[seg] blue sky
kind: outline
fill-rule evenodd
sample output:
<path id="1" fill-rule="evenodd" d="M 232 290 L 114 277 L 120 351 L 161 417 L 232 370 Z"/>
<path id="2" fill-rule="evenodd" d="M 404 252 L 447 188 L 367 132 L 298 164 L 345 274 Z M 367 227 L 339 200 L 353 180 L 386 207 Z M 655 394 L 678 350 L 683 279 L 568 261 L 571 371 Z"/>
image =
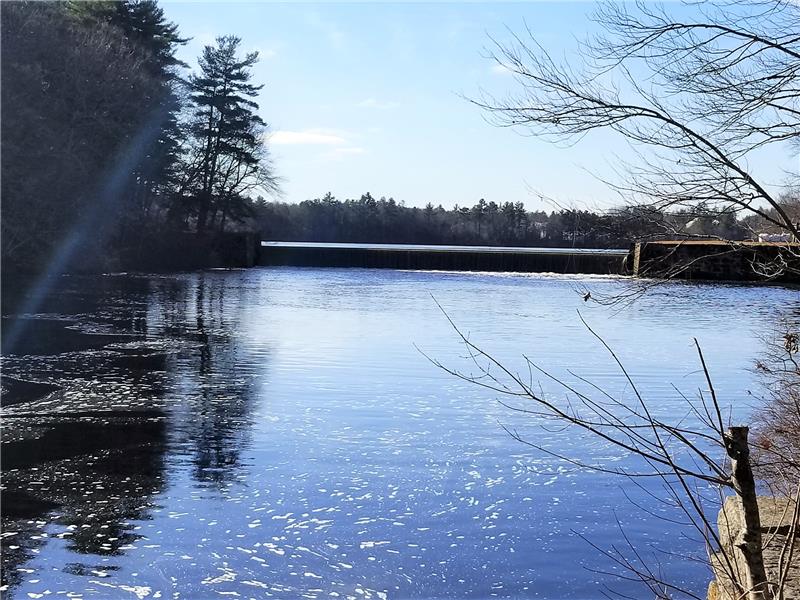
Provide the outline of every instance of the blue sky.
<path id="1" fill-rule="evenodd" d="M 476 3 L 375 3 L 163 2 L 166 13 L 192 41 L 181 50 L 181 58 L 194 67 L 202 47 L 219 35 L 234 34 L 242 38 L 244 49 L 260 51 L 261 60 L 254 72 L 255 82 L 266 84 L 259 99 L 261 116 L 271 125 L 270 147 L 287 202 L 297 202 L 331 192 L 339 198 L 356 197 L 369 190 L 374 196 L 390 196 L 416 207 L 430 202 L 446 206 L 474 204 L 478 199 L 523 202 L 531 209 L 554 209 L 537 198 L 538 193 L 555 199 L 561 204 L 600 209 L 621 201 L 591 173 L 607 174 L 616 152 L 624 156 L 625 146 L 608 133 L 593 134 L 576 146 L 565 148 L 486 123 L 484 113 L 461 96 L 476 97 L 482 89 L 498 95 L 515 90 L 514 79 L 485 57 L 490 35 L 499 40 L 509 39 L 507 27 L 517 31 L 526 25 L 555 54 L 566 53 L 595 26 L 588 18 L 595 6 L 586 2 Z M 765 160 L 765 165 L 789 164 L 789 154 Z"/>

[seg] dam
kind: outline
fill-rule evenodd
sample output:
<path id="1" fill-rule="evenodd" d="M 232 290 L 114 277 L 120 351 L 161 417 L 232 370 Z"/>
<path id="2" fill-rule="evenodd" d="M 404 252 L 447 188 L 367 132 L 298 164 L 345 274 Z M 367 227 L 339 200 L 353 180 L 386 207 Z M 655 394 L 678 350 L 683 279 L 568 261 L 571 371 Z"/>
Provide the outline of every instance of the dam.
<path id="1" fill-rule="evenodd" d="M 262 241 L 259 255 L 259 264 L 267 266 L 383 268 L 387 269 L 500 272 L 549 272 L 565 274 L 591 274 L 618 275 L 625 274 L 628 249 L 604 249 L 433 245 Z"/>

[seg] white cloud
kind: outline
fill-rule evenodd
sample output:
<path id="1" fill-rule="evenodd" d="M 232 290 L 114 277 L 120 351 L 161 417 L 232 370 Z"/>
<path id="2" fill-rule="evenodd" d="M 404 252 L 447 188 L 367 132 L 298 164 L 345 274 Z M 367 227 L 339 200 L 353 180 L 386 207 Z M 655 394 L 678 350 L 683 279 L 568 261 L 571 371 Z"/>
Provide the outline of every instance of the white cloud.
<path id="1" fill-rule="evenodd" d="M 399 103 L 394 101 L 382 102 L 379 101 L 374 98 L 370 97 L 358 103 L 356 106 L 363 108 L 389 109 L 398 107 Z"/>
<path id="2" fill-rule="evenodd" d="M 277 131 L 268 136 L 267 140 L 269 144 L 279 146 L 321 146 L 329 148 L 318 156 L 324 160 L 333 161 L 343 160 L 348 157 L 364 154 L 368 151 L 360 146 L 356 146 L 350 139 L 353 135 L 342 130 L 324 129 L 306 129 L 301 131 L 291 131 L 287 130 Z"/>
<path id="3" fill-rule="evenodd" d="M 316 145 L 343 146 L 348 143 L 346 139 L 340 135 L 327 130 L 309 129 L 301 131 L 276 131 L 269 136 L 269 143 L 276 145 Z"/>

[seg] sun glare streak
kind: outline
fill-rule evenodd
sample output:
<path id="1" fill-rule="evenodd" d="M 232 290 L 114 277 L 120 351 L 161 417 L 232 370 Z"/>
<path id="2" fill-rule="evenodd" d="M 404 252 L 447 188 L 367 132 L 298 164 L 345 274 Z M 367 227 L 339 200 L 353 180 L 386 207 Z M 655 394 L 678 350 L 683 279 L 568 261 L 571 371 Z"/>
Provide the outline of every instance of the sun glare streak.
<path id="1" fill-rule="evenodd" d="M 156 110 L 126 146 L 119 151 L 107 175 L 92 194 L 93 200 L 89 208 L 73 225 L 57 246 L 46 268 L 25 293 L 19 314 L 28 315 L 36 313 L 56 281 L 73 261 L 83 244 L 93 237 L 95 241 L 101 241 L 110 234 L 111 226 L 122 216 L 118 204 L 124 187 L 130 180 L 131 172 L 147 153 L 157 139 L 167 114 L 161 110 Z M 15 345 L 24 333 L 26 325 L 25 319 L 18 319 L 3 332 L 8 353 L 12 353 Z"/>

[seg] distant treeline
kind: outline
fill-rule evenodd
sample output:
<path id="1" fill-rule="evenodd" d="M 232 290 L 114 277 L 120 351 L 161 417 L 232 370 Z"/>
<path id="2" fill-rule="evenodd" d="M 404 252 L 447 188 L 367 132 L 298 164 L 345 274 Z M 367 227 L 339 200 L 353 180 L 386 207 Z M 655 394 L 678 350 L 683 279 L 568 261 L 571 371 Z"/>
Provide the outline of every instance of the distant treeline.
<path id="1" fill-rule="evenodd" d="M 481 199 L 474 205 L 448 209 L 428 203 L 424 208 L 408 206 L 391 198 L 376 198 L 367 193 L 356 199 L 338 200 L 329 193 L 323 197 L 294 204 L 258 200 L 255 205 L 255 220 L 264 240 L 280 241 L 359 242 L 476 245 L 500 245 L 626 248 L 633 240 L 642 239 L 708 236 L 730 239 L 745 239 L 752 236 L 747 223 L 738 221 L 734 214 L 719 214 L 700 206 L 691 212 L 662 213 L 649 207 L 629 207 L 598 213 L 584 210 L 528 211 L 522 202 L 499 204 Z"/>
<path id="2" fill-rule="evenodd" d="M 238 37 L 221 37 L 205 48 L 193 73 L 176 56 L 177 49 L 187 41 L 154 0 L 78 1 L 63 2 L 2 2 L 2 270 L 57 271 L 80 265 L 106 269 L 136 263 L 137 255 L 158 255 L 158 241 L 179 234 L 208 239 L 251 216 L 251 191 L 269 191 L 275 187 L 264 142 L 266 125 L 259 116 L 255 99 L 262 87 L 249 81 L 258 53 L 242 53 Z"/>

